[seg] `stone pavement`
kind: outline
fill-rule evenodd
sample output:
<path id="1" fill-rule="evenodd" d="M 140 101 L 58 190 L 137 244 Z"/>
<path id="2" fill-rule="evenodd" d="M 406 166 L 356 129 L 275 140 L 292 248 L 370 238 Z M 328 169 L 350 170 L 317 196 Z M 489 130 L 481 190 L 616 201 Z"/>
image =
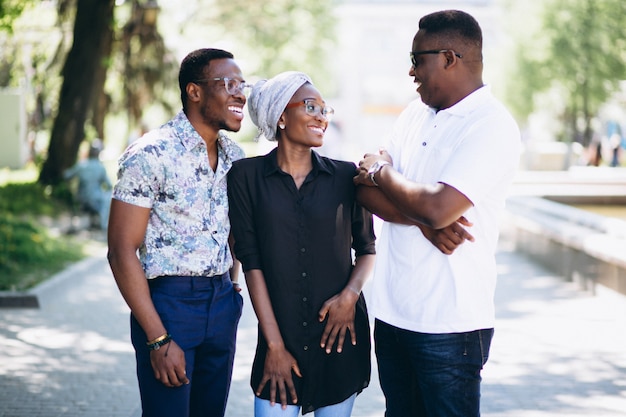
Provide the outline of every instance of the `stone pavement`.
<path id="1" fill-rule="evenodd" d="M 607 417 L 626 416 L 626 298 L 609 290 L 599 290 L 595 296 L 579 290 L 576 284 L 564 282 L 514 251 L 510 243 L 503 239 L 498 255 L 500 277 L 497 294 L 497 325 L 490 358 L 483 373 L 483 417 L 527 417 L 580 416 Z M 128 335 L 128 309 L 118 292 L 105 259 L 103 246 L 95 255 L 57 275 L 34 290 L 40 301 L 40 309 L 0 309 L 0 417 L 64 416 L 71 417 L 137 417 L 141 416 L 134 373 L 134 358 Z M 252 393 L 248 385 L 249 372 L 256 340 L 256 321 L 244 286 L 244 312 L 239 329 L 237 354 L 227 417 L 252 417 Z M 383 417 L 384 401 L 378 384 L 374 366 L 372 384 L 356 400 L 353 417 Z"/>

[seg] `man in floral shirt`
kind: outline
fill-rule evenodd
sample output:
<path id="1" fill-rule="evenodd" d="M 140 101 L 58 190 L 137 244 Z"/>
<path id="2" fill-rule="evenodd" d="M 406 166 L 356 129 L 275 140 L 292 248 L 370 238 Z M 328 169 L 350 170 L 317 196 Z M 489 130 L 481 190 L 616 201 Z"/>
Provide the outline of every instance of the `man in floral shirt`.
<path id="1" fill-rule="evenodd" d="M 178 76 L 183 108 L 174 118 L 159 128 L 149 132 L 129 146 L 119 160 L 118 181 L 114 188 L 108 233 L 108 259 L 119 289 L 131 310 L 131 339 L 136 352 L 137 373 L 144 417 L 167 416 L 223 416 L 231 380 L 237 326 L 241 313 L 243 300 L 238 291 L 236 272 L 229 244 L 230 227 L 228 213 L 226 178 L 233 161 L 244 158 L 243 150 L 221 131 L 239 131 L 247 96 L 243 93 L 248 87 L 231 53 L 216 49 L 200 49 L 189 54 L 182 62 Z"/>

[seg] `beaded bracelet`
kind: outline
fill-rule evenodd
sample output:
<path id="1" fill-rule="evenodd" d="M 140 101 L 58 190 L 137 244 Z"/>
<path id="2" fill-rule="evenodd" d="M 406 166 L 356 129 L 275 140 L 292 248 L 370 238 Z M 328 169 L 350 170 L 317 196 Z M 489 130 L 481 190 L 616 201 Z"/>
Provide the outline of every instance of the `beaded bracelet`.
<path id="1" fill-rule="evenodd" d="M 147 346 L 149 350 L 159 350 L 161 346 L 165 345 L 171 341 L 172 339 L 171 335 L 168 333 L 166 334 L 161 336 L 151 341 L 147 342 Z"/>

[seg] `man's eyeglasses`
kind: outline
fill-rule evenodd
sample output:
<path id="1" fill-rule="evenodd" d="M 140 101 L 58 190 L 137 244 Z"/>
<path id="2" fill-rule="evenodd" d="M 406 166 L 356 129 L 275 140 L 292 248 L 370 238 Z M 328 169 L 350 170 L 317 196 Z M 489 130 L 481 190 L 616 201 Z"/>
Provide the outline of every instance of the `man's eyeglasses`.
<path id="1" fill-rule="evenodd" d="M 285 108 L 286 109 L 292 108 L 300 106 L 305 106 L 305 111 L 308 115 L 313 116 L 320 114 L 326 118 L 328 122 L 331 120 L 334 114 L 334 109 L 329 106 L 323 106 L 310 99 L 288 104 Z"/>
<path id="2" fill-rule="evenodd" d="M 203 83 L 209 81 L 218 81 L 223 80 L 226 91 L 229 95 L 236 95 L 242 93 L 246 96 L 252 86 L 252 85 L 239 80 L 226 77 L 218 77 L 216 78 L 204 79 L 193 81 L 195 83 Z"/>
<path id="3" fill-rule="evenodd" d="M 414 68 L 416 68 L 417 67 L 416 56 L 420 55 L 445 53 L 449 51 L 453 52 L 455 56 L 459 57 L 457 58 L 462 58 L 462 55 L 450 49 L 443 49 L 439 50 L 432 50 L 414 51 L 410 52 L 410 56 L 411 62 Z"/>

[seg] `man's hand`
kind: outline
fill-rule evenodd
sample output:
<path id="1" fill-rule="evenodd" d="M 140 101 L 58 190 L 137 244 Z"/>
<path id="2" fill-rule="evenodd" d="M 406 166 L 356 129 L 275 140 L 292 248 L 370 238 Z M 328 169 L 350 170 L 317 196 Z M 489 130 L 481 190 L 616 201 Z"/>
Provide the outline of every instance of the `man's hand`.
<path id="1" fill-rule="evenodd" d="M 185 366 L 185 358 L 183 350 L 176 344 L 174 340 L 171 341 L 157 350 L 150 351 L 150 359 L 155 377 L 167 387 L 178 387 L 190 383 L 186 375 Z"/>
<path id="2" fill-rule="evenodd" d="M 442 229 L 435 229 L 419 224 L 418 225 L 424 236 L 438 249 L 443 253 L 447 255 L 451 254 L 462 244 L 467 240 L 473 242 L 474 242 L 474 238 L 465 228 L 474 225 L 463 216 L 454 223 Z"/>
<path id="3" fill-rule="evenodd" d="M 381 148 L 378 154 L 374 154 L 368 153 L 364 155 L 363 159 L 359 162 L 358 166 L 357 175 L 353 179 L 355 185 L 363 184 L 369 186 L 374 186 L 369 176 L 368 172 L 372 165 L 377 161 L 386 161 L 393 165 L 392 158 L 386 150 Z"/>

